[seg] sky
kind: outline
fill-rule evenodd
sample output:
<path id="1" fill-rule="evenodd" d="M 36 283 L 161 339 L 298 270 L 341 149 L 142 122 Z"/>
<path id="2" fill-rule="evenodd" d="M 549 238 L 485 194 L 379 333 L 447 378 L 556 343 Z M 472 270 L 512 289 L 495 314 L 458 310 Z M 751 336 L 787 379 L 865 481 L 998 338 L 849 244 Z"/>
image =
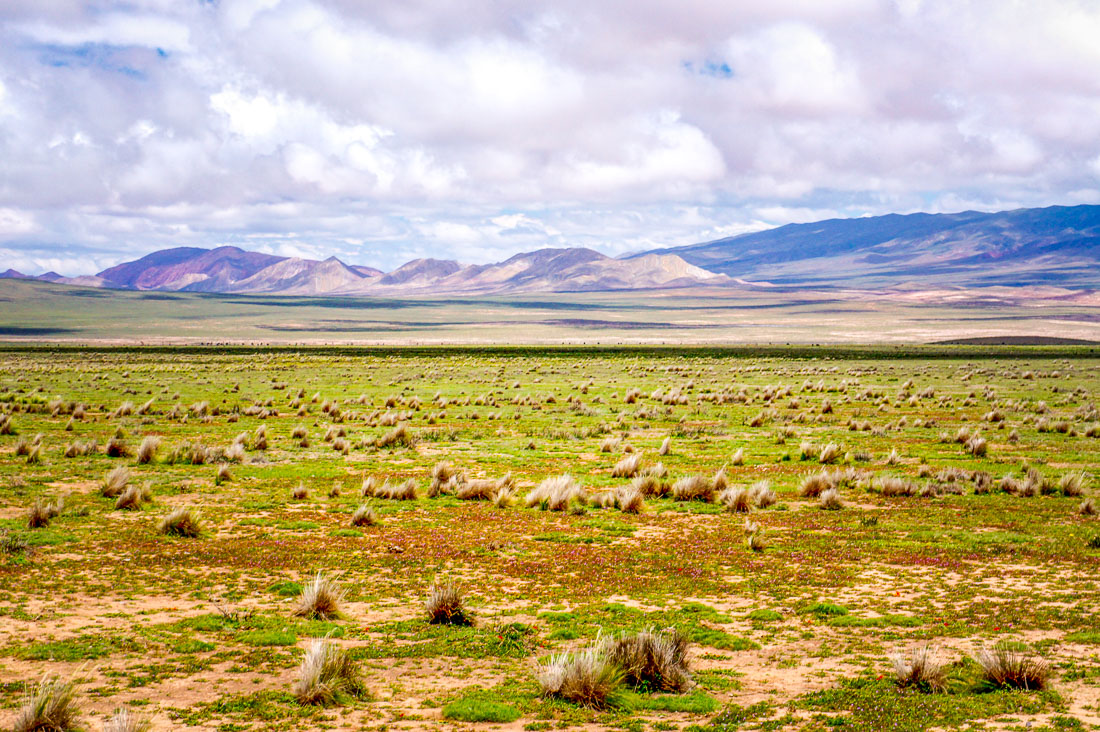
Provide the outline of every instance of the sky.
<path id="1" fill-rule="evenodd" d="M 482 264 L 541 247 L 587 246 L 611 254 L 704 241 L 789 223 L 848 216 L 1100 203 L 1100 0 L 489 0 L 6 0 L 0 4 L 0 269 L 84 275 L 162 248 L 231 246 L 283 255 L 341 259 L 387 270 L 426 255 Z"/>

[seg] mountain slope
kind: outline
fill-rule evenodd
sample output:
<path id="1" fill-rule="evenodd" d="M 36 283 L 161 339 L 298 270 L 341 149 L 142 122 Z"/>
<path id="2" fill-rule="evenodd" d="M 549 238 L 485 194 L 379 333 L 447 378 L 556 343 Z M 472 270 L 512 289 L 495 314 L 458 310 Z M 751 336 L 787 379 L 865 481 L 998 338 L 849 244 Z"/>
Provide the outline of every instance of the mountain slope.
<path id="1" fill-rule="evenodd" d="M 500 294 L 524 292 L 571 292 L 654 288 L 724 281 L 729 279 L 690 265 L 674 255 L 654 256 L 628 260 L 614 259 L 590 249 L 571 248 L 567 249 L 544 249 L 516 255 L 500 263 L 464 266 L 452 261 L 416 260 L 375 281 L 366 284 L 359 292 L 381 294 L 408 292 L 459 294 Z"/>
<path id="2" fill-rule="evenodd" d="M 144 290 L 155 289 L 224 292 L 234 283 L 247 278 L 268 266 L 285 259 L 277 256 L 245 251 L 231 245 L 210 250 L 187 247 L 158 251 L 134 261 L 121 264 L 101 272 L 97 275 L 115 287 Z"/>
<path id="3" fill-rule="evenodd" d="M 340 289 L 353 288 L 366 277 L 332 256 L 323 261 L 294 258 L 287 259 L 274 263 L 251 276 L 232 285 L 225 291 L 237 293 L 271 293 L 292 295 L 312 295 L 329 293 Z"/>
<path id="4" fill-rule="evenodd" d="M 1100 287 L 1100 206 L 1082 206 L 984 213 L 971 211 L 954 214 L 918 214 L 830 220 L 806 224 L 793 224 L 773 229 L 704 243 L 643 253 L 673 253 L 693 264 L 737 278 L 787 285 L 806 284 L 824 285 L 895 286 L 906 282 L 967 285 L 1020 285 L 1051 284 Z"/>

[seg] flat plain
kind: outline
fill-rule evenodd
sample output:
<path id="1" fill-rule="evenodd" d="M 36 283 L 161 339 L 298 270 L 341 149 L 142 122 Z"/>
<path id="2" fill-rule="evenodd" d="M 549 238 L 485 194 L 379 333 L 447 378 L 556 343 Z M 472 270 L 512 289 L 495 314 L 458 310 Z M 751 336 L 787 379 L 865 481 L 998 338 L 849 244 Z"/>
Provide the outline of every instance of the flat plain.
<path id="1" fill-rule="evenodd" d="M 111 290 L 0 279 L 0 340 L 105 345 L 144 344 L 422 345 L 433 344 L 581 345 L 868 344 L 914 344 L 978 336 L 1050 336 L 1100 342 L 1100 295 L 1094 290 L 1069 290 L 1056 287 L 917 288 L 885 290 L 730 287 L 576 293 L 533 293 L 507 296 L 387 298 L 226 294 Z"/>
<path id="2" fill-rule="evenodd" d="M 846 348 L 750 353 L 712 349 L 29 349 L 0 351 L 0 717 L 7 725 L 46 674 L 74 681 L 80 715 L 92 730 L 122 707 L 150 720 L 155 730 L 430 729 L 1100 729 L 1100 526 L 1094 501 L 1100 458 L 1100 361 L 1089 348 L 899 350 L 888 356 Z M 686 677 L 673 687 L 617 677 L 607 698 L 580 704 L 546 681 L 548 667 L 626 634 L 670 629 L 687 643 Z M 303 660 L 319 638 L 343 652 L 363 683 L 318 705 L 295 694 Z M 938 684 L 899 684 L 893 659 L 928 647 L 943 664 Z M 450 582 L 462 597 L 470 625 L 430 623 L 424 600 Z M 1033 664 L 1037 689 L 990 679 L 982 662 L 991 653 Z M 337 586 L 338 613 L 294 615 L 317 573 Z M 190 508 L 197 536 L 167 536 L 164 521 Z"/>

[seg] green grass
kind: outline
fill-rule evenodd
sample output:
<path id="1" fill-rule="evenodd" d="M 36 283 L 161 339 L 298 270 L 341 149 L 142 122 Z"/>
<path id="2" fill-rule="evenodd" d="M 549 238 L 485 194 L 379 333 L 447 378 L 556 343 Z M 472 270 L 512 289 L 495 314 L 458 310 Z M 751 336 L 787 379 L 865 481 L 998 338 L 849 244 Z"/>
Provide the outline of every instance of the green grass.
<path id="1" fill-rule="evenodd" d="M 498 723 L 508 723 L 513 722 L 521 716 L 521 712 L 513 706 L 497 702 L 472 697 L 459 699 L 444 706 L 442 710 L 442 718 L 471 723 L 483 722 Z"/>
<path id="2" fill-rule="evenodd" d="M 1076 513 L 1081 498 L 976 493 L 965 478 L 960 495 L 886 497 L 873 488 L 875 475 L 899 475 L 933 491 L 941 471 L 970 470 L 1021 477 L 1033 466 L 1051 483 L 1067 473 L 1085 473 L 1085 494 L 1097 497 L 1100 441 L 1083 433 L 1099 420 L 1100 360 L 1064 351 L 1020 351 L 995 359 L 975 350 L 849 349 L 772 351 L 768 349 L 289 349 L 0 351 L 0 409 L 10 409 L 18 436 L 0 435 L 0 530 L 40 540 L 27 551 L 0 558 L 0 616 L 12 627 L 0 656 L 25 677 L 0 686 L 0 706 L 15 709 L 25 682 L 59 666 L 84 667 L 81 688 L 104 710 L 118 701 L 212 730 L 284 730 L 339 726 L 342 712 L 302 709 L 287 693 L 308 639 L 327 636 L 358 659 L 375 700 L 349 700 L 364 726 L 395 729 L 435 725 L 443 708 L 510 709 L 515 727 L 641 729 L 700 727 L 775 729 L 873 728 L 894 717 L 910 729 L 926 714 L 942 729 L 1020 727 L 1012 719 L 1040 706 L 1059 728 L 1073 729 L 1068 703 L 1100 677 L 1100 662 L 1071 648 L 1099 644 L 1087 602 L 1095 590 L 1095 520 Z M 599 442 L 610 435 L 636 448 L 646 465 L 661 459 L 669 481 L 726 467 L 731 486 L 768 480 L 784 508 L 732 515 L 717 505 L 650 497 L 642 515 L 591 507 L 581 516 L 441 498 L 402 502 L 369 499 L 385 523 L 369 530 L 349 526 L 363 478 L 417 482 L 423 496 L 434 464 L 445 459 L 472 478 L 514 475 L 521 494 L 548 476 L 569 472 L 592 491 L 626 485 L 609 474 L 622 452 L 601 453 Z M 691 641 L 696 687 L 685 695 L 628 694 L 633 703 L 603 712 L 540 696 L 533 671 L 536 660 L 584 647 L 600 636 L 676 627 Z M 955 649 L 1029 640 L 1026 649 L 1051 658 L 1058 695 L 978 694 L 974 663 L 951 651 L 949 692 L 926 699 L 899 694 L 890 683 L 890 654 L 929 642 Z M 241 431 L 251 437 L 263 424 L 270 444 L 231 464 L 234 480 L 214 485 L 217 462 L 142 465 L 97 454 L 65 459 L 63 449 L 74 440 L 105 442 L 120 428 L 132 447 L 148 432 L 162 438 L 161 456 L 186 443 L 226 450 Z M 803 440 L 869 456 L 834 468 L 862 471 L 840 490 L 852 511 L 818 512 L 797 493 L 803 474 L 819 466 L 793 460 Z M 457 578 L 478 621 L 473 627 L 438 627 L 424 622 L 423 598 L 436 577 Z M 346 590 L 340 622 L 310 621 L 291 616 L 302 588 L 320 570 Z M 123 464 L 134 484 L 151 483 L 157 502 L 144 513 L 118 512 L 97 490 L 107 471 Z M 169 540 L 156 534 L 159 519 L 178 504 L 198 508 L 206 531 L 200 540 Z M 370 421 L 399 412 L 421 443 L 389 452 L 369 445 L 389 428 Z M 47 529 L 26 530 L 23 517 L 31 501 L 62 498 L 66 509 Z M 981 429 L 991 448 L 985 458 L 965 454 L 952 436 L 960 428 Z M 43 463 L 31 466 L 13 454 L 16 440 L 43 434 Z M 204 685 L 210 696 L 189 706 L 164 696 L 168 684 Z M 810 666 L 821 695 L 798 695 L 779 680 Z M 352 450 L 342 456 L 320 439 L 329 426 L 346 429 Z M 769 547 L 758 554 L 745 548 L 746 519 L 760 526 Z M 110 416 L 119 403 L 151 400 L 149 415 Z M 675 388 L 689 403 L 669 405 L 649 395 Z M 1067 421 L 1075 432 L 1038 431 L 1038 420 Z M 764 705 L 736 706 L 746 688 L 766 695 Z M 297 307 L 262 304 L 277 325 Z M 87 414 L 67 431 L 69 402 L 82 404 Z M 1007 415 L 1003 431 L 981 420 L 993 408 Z M 170 415 L 206 401 L 209 417 Z M 311 489 L 309 502 L 288 499 L 300 481 Z M 308 429 L 309 448 L 290 437 L 297 424 Z M 318 301 L 307 306 L 328 317 L 340 308 Z M 737 448 L 745 449 L 745 465 L 728 464 Z M 673 435 L 670 454 L 656 455 L 667 435 Z M 624 393 L 635 386 L 643 396 L 629 405 Z M 895 447 L 903 462 L 884 464 Z"/>

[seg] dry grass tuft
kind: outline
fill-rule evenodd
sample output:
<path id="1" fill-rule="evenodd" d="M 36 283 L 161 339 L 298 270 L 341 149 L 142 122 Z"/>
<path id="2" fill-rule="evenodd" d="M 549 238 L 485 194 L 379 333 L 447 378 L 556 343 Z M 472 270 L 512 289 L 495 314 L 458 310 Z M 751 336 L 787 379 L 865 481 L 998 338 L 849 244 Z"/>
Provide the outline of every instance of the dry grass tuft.
<path id="1" fill-rule="evenodd" d="M 799 491 L 800 496 L 806 498 L 818 498 L 823 492 L 834 487 L 834 482 L 831 475 L 825 472 L 820 472 L 805 476 L 801 483 Z"/>
<path id="2" fill-rule="evenodd" d="M 56 502 L 52 503 L 41 498 L 37 498 L 28 510 L 27 523 L 29 529 L 43 528 L 47 527 L 52 519 L 60 515 L 64 507 L 64 498 L 59 498 Z"/>
<path id="3" fill-rule="evenodd" d="M 669 454 L 671 446 L 671 436 L 666 436 L 663 440 L 658 451 L 658 455 L 665 456 Z"/>
<path id="4" fill-rule="evenodd" d="M 1093 499 L 1091 498 L 1086 498 L 1080 505 L 1078 511 L 1082 516 L 1093 516 L 1098 514 L 1098 510 Z"/>
<path id="5" fill-rule="evenodd" d="M 198 513 L 189 507 L 181 507 L 172 511 L 160 524 L 160 532 L 166 535 L 193 538 L 201 537 L 202 529 Z"/>
<path id="6" fill-rule="evenodd" d="M 819 503 L 820 508 L 824 510 L 839 510 L 844 507 L 838 491 L 834 488 L 829 488 L 820 494 Z"/>
<path id="7" fill-rule="evenodd" d="M 308 489 L 304 485 L 304 483 L 301 483 L 291 491 L 292 498 L 296 500 L 304 500 L 308 499 L 309 493 Z"/>
<path id="8" fill-rule="evenodd" d="M 417 500 L 417 488 L 415 480 L 411 478 L 398 485 L 392 485 L 387 481 L 380 486 L 376 487 L 373 492 L 373 497 L 380 499 L 391 500 Z"/>
<path id="9" fill-rule="evenodd" d="M 359 668 L 348 652 L 335 644 L 327 638 L 313 640 L 299 668 L 299 677 L 294 687 L 293 693 L 300 704 L 328 706 L 341 703 L 346 696 L 361 697 L 366 696 L 366 688 L 363 682 Z"/>
<path id="10" fill-rule="evenodd" d="M 106 453 L 109 457 L 116 458 L 129 456 L 130 452 L 128 447 L 123 438 L 116 436 L 112 436 L 106 446 Z"/>
<path id="11" fill-rule="evenodd" d="M 406 423 L 400 423 L 392 430 L 375 440 L 375 446 L 379 448 L 385 448 L 397 446 L 411 447 L 415 445 L 416 440 Z"/>
<path id="12" fill-rule="evenodd" d="M 152 497 L 148 485 L 141 487 L 131 484 L 117 497 L 115 504 L 115 510 L 140 510 L 145 502 L 152 502 Z"/>
<path id="13" fill-rule="evenodd" d="M 100 488 L 101 495 L 108 498 L 117 498 L 125 489 L 129 483 L 130 477 L 130 473 L 128 469 L 122 466 L 113 469 L 106 474 L 104 481 Z"/>
<path id="14" fill-rule="evenodd" d="M 929 645 L 914 647 L 908 657 L 899 652 L 892 657 L 896 682 L 899 687 L 906 688 L 914 688 L 926 693 L 941 691 L 946 687 L 946 673 L 944 665 L 939 659 L 937 651 Z"/>
<path id="15" fill-rule="evenodd" d="M 514 488 L 515 479 L 509 474 L 499 479 L 471 479 L 459 485 L 455 491 L 456 498 L 463 500 L 493 500 L 501 491 L 508 492 Z"/>
<path id="16" fill-rule="evenodd" d="M 601 709 L 618 705 L 624 678 L 622 670 L 604 656 L 602 644 L 599 640 L 589 649 L 571 654 L 560 654 L 551 657 L 547 664 L 538 666 L 536 677 L 544 695 L 569 701 L 590 708 Z"/>
<path id="17" fill-rule="evenodd" d="M 459 477 L 456 470 L 450 462 L 444 461 L 438 463 L 433 467 L 431 477 L 428 493 L 428 498 L 434 498 L 440 495 L 454 493 L 458 482 Z"/>
<path id="18" fill-rule="evenodd" d="M 473 622 L 464 604 L 464 597 L 461 589 L 454 581 L 437 579 L 431 586 L 424 604 L 428 617 L 428 622 L 432 624 L 470 626 Z"/>
<path id="19" fill-rule="evenodd" d="M 672 485 L 671 492 L 674 499 L 678 501 L 692 501 L 713 502 L 715 498 L 715 487 L 711 479 L 700 475 L 682 477 Z"/>
<path id="20" fill-rule="evenodd" d="M 642 686 L 647 689 L 671 692 L 682 692 L 693 686 L 688 659 L 689 640 L 675 628 L 660 631 L 646 630 L 636 633 L 605 640 L 602 650 L 607 660 L 620 668 L 626 681 L 636 686 Z"/>
<path id="21" fill-rule="evenodd" d="M 841 455 L 841 451 L 838 445 L 834 443 L 830 443 L 823 447 L 818 455 L 818 459 L 821 464 L 833 464 Z"/>
<path id="22" fill-rule="evenodd" d="M 369 527 L 379 525 L 380 521 L 372 507 L 365 505 L 360 505 L 353 514 L 351 520 L 352 526 L 365 526 Z"/>
<path id="23" fill-rule="evenodd" d="M 83 729 L 80 720 L 80 711 L 76 693 L 75 679 L 64 681 L 59 677 L 51 677 L 47 676 L 34 686 L 25 691 L 22 705 L 12 726 L 13 732 L 78 732 Z"/>
<path id="24" fill-rule="evenodd" d="M 105 724 L 103 730 L 105 732 L 149 732 L 152 726 L 149 720 L 136 713 L 131 712 L 128 708 L 119 708 L 115 713 Z"/>
<path id="25" fill-rule="evenodd" d="M 637 475 L 640 469 L 642 453 L 635 453 L 625 457 L 616 463 L 612 472 L 612 477 L 631 478 Z"/>
<path id="26" fill-rule="evenodd" d="M 731 486 L 721 493 L 719 497 L 719 502 L 724 506 L 727 511 L 735 513 L 749 513 L 753 505 L 753 500 L 749 491 L 741 487 L 735 487 Z"/>
<path id="27" fill-rule="evenodd" d="M 983 649 L 974 657 L 983 670 L 983 682 L 992 688 L 1003 689 L 1041 690 L 1046 687 L 1049 671 L 1049 664 L 1046 660 L 1031 656 L 1023 652 L 1012 650 L 1004 646 L 998 646 L 992 649 Z"/>
<path id="28" fill-rule="evenodd" d="M 1086 482 L 1086 477 L 1080 473 L 1064 474 L 1059 481 L 1059 489 L 1066 497 L 1076 497 L 1082 495 L 1084 486 Z"/>
<path id="29" fill-rule="evenodd" d="M 528 507 L 540 506 L 543 510 L 558 511 L 564 511 L 568 509 L 571 503 L 583 504 L 587 503 L 587 496 L 583 488 L 570 475 L 566 474 L 543 480 L 540 485 L 526 494 L 524 504 Z"/>
<path id="30" fill-rule="evenodd" d="M 639 514 L 645 511 L 645 494 L 639 489 L 632 485 L 621 489 L 617 493 L 616 499 L 618 508 L 624 513 L 633 514 Z"/>
<path id="31" fill-rule="evenodd" d="M 334 579 L 324 576 L 322 572 L 318 571 L 313 580 L 304 586 L 299 596 L 298 605 L 293 612 L 294 616 L 313 619 L 328 620 L 337 619 L 341 617 L 339 605 L 345 595 L 343 590 Z"/>
<path id="32" fill-rule="evenodd" d="M 758 508 L 767 508 L 773 505 L 777 502 L 777 497 L 775 493 L 772 489 L 769 482 L 765 480 L 753 484 L 749 489 L 749 494 L 751 499 Z"/>
<path id="33" fill-rule="evenodd" d="M 137 464 L 147 464 L 153 461 L 160 444 L 160 438 L 152 435 L 146 435 L 143 439 L 139 446 L 137 454 Z"/>

